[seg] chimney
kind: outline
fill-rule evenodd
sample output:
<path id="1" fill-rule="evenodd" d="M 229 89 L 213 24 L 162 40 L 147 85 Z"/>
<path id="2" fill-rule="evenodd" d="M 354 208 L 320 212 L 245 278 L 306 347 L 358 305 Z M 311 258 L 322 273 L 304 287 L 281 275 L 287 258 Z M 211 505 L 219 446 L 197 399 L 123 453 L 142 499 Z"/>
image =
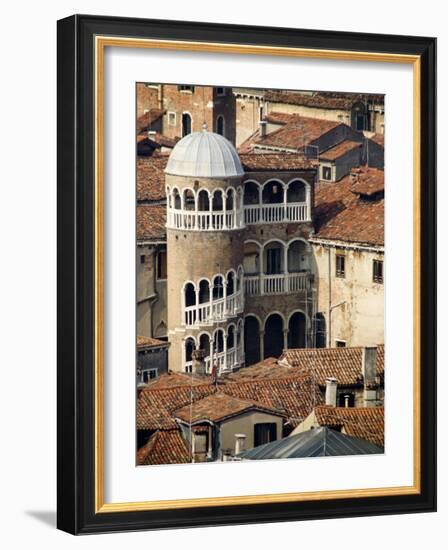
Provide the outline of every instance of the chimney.
<path id="1" fill-rule="evenodd" d="M 358 183 L 359 179 L 360 173 L 361 172 L 359 168 L 353 168 L 350 173 L 350 183 L 353 185 L 357 183 Z"/>
<path id="2" fill-rule="evenodd" d="M 260 137 L 262 137 L 266 136 L 267 130 L 267 122 L 264 120 L 260 120 L 259 123 L 259 127 Z"/>
<path id="3" fill-rule="evenodd" d="M 192 355 L 192 371 L 193 373 L 202 375 L 206 374 L 205 355 L 205 350 L 201 349 L 193 350 Z"/>
<path id="4" fill-rule="evenodd" d="M 245 449 L 245 445 L 246 435 L 244 434 L 235 434 L 235 455 L 239 455 Z"/>
<path id="5" fill-rule="evenodd" d="M 328 377 L 330 378 L 326 378 L 326 392 L 325 401 L 326 405 L 335 407 L 336 406 L 337 396 L 337 380 L 336 378 Z"/>
<path id="6" fill-rule="evenodd" d="M 364 383 L 364 407 L 372 407 L 376 406 L 377 394 L 376 366 L 377 354 L 377 347 L 375 346 L 363 348 L 362 365 L 362 372 Z"/>
<path id="7" fill-rule="evenodd" d="M 155 137 L 157 132 L 153 130 L 149 130 L 147 133 L 148 140 L 149 139 L 154 140 Z"/>

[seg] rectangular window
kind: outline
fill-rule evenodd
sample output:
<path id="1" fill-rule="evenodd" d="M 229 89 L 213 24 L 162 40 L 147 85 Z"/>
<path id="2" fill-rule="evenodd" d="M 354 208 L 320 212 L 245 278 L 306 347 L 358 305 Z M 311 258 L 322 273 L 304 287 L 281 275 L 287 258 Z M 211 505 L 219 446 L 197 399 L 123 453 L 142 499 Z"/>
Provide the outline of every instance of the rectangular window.
<path id="1" fill-rule="evenodd" d="M 383 282 L 383 261 L 379 260 L 373 260 L 373 280 L 374 282 L 382 284 Z"/>
<path id="2" fill-rule="evenodd" d="M 168 124 L 171 126 L 175 126 L 176 124 L 176 113 L 174 112 L 168 112 Z"/>
<path id="3" fill-rule="evenodd" d="M 167 257 L 166 250 L 162 250 L 164 251 L 159 251 L 157 255 L 157 279 L 162 280 L 168 279 L 167 278 Z"/>
<path id="4" fill-rule="evenodd" d="M 276 423 L 259 423 L 254 425 L 254 447 L 275 441 L 277 440 L 277 427 Z"/>
<path id="5" fill-rule="evenodd" d="M 146 260 L 146 256 L 143 254 L 141 255 L 140 256 L 140 264 L 144 264 Z"/>
<path id="6" fill-rule="evenodd" d="M 336 347 L 341 348 L 345 348 L 346 346 L 346 341 L 341 340 L 337 340 L 337 338 L 335 341 Z"/>
<path id="7" fill-rule="evenodd" d="M 337 254 L 336 257 L 336 276 L 339 277 L 344 278 L 345 276 L 345 257 L 346 256 Z"/>
<path id="8" fill-rule="evenodd" d="M 217 96 L 224 96 L 225 94 L 225 88 L 223 87 L 218 87 L 217 86 L 216 91 Z"/>
<path id="9" fill-rule="evenodd" d="M 179 91 L 184 92 L 189 92 L 193 93 L 194 91 L 194 86 L 188 85 L 179 85 L 178 88 Z"/>
<path id="10" fill-rule="evenodd" d="M 158 373 L 158 369 L 156 368 L 151 368 L 153 369 L 145 370 L 143 372 L 143 381 L 144 383 L 148 383 L 149 381 L 154 379 L 157 378 Z"/>
<path id="11" fill-rule="evenodd" d="M 324 180 L 331 181 L 332 177 L 332 172 L 331 167 L 325 166 L 323 166 L 322 169 L 322 179 Z"/>
<path id="12" fill-rule="evenodd" d="M 365 129 L 364 115 L 358 115 L 360 114 L 356 115 L 356 129 L 359 131 L 361 131 Z"/>

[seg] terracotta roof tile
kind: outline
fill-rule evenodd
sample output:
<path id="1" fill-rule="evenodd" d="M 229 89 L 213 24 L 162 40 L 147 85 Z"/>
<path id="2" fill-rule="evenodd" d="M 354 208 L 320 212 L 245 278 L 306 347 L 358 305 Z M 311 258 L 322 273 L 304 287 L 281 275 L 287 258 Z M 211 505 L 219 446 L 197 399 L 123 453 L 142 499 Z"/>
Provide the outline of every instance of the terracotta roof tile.
<path id="1" fill-rule="evenodd" d="M 380 169 L 363 167 L 352 171 L 357 177 L 357 181 L 351 185 L 351 192 L 360 195 L 371 196 L 384 191 L 384 171 Z"/>
<path id="2" fill-rule="evenodd" d="M 166 240 L 166 205 L 141 205 L 137 205 L 137 241 L 154 240 Z"/>
<path id="3" fill-rule="evenodd" d="M 341 427 L 343 432 L 350 436 L 366 440 L 377 445 L 384 447 L 384 407 L 355 408 L 353 407 L 345 408 L 341 407 L 319 406 L 314 409 L 316 420 L 320 426 L 335 427 Z"/>
<path id="4" fill-rule="evenodd" d="M 262 137 L 260 137 L 255 141 L 255 145 L 268 146 L 283 148 L 293 149 L 297 150 L 310 144 L 317 139 L 331 130 L 341 125 L 342 123 L 323 119 L 319 119 L 294 115 L 286 125 Z"/>
<path id="5" fill-rule="evenodd" d="M 223 375 L 224 379 L 232 381 L 238 381 L 284 377 L 293 374 L 290 367 L 279 365 L 278 358 L 271 357 L 263 360 L 258 363 L 242 368 L 237 371 Z"/>
<path id="6" fill-rule="evenodd" d="M 319 155 L 319 160 L 325 160 L 332 161 L 337 159 L 341 157 L 347 153 L 355 149 L 363 147 L 361 142 L 349 140 L 345 140 L 328 149 L 323 153 Z"/>
<path id="7" fill-rule="evenodd" d="M 248 153 L 239 155 L 245 172 L 272 171 L 287 171 L 316 169 L 317 165 L 316 161 L 307 158 L 301 154 L 284 152 L 286 153 Z"/>
<path id="8" fill-rule="evenodd" d="M 311 95 L 298 92 L 288 91 L 276 91 L 272 90 L 265 93 L 264 100 L 274 103 L 281 103 L 305 106 L 319 108 L 348 110 L 352 108 L 353 104 L 359 101 L 364 101 L 371 100 L 380 103 L 384 103 L 384 96 L 377 94 L 360 94 L 324 92 L 318 92 Z"/>
<path id="9" fill-rule="evenodd" d="M 285 363 L 292 367 L 299 369 L 301 373 L 312 376 L 318 385 L 322 387 L 325 386 L 326 378 L 333 377 L 337 379 L 339 385 L 345 386 L 356 385 L 362 383 L 362 361 L 363 347 L 347 347 L 345 348 L 327 348 L 289 349 L 284 351 L 280 359 L 281 363 Z M 384 374 L 384 345 L 377 345 L 377 376 Z"/>
<path id="10" fill-rule="evenodd" d="M 319 183 L 315 188 L 315 196 L 314 219 L 316 232 L 315 237 L 321 239 L 336 240 L 378 246 L 384 246 L 384 200 L 364 200 L 352 183 L 351 176 L 347 176 L 337 183 Z M 361 171 L 359 190 L 363 190 L 361 183 L 364 178 L 372 183 L 366 186 L 379 191 L 384 184 L 384 171 L 376 169 L 363 167 Z M 370 178 L 374 173 L 375 177 Z"/>
<path id="11" fill-rule="evenodd" d="M 219 391 L 215 393 L 197 401 L 191 406 L 189 404 L 179 409 L 174 412 L 175 417 L 185 422 L 189 422 L 196 423 L 205 421 L 218 422 L 250 410 L 257 410 L 276 415 L 280 415 L 277 409 L 273 409 L 257 402 L 239 398 Z"/>
<path id="12" fill-rule="evenodd" d="M 152 388 L 164 389 L 180 386 L 186 386 L 206 384 L 210 384 L 210 376 L 179 372 L 170 372 L 161 375 L 155 379 L 149 382 L 149 387 Z"/>
<path id="13" fill-rule="evenodd" d="M 137 336 L 137 348 L 143 348 L 157 346 L 165 346 L 169 345 L 168 342 L 163 341 L 155 338 L 143 336 Z"/>
<path id="14" fill-rule="evenodd" d="M 186 442 L 182 436 L 178 428 L 171 430 L 161 430 L 157 431 L 151 436 L 146 444 L 137 451 L 137 465 L 149 465 L 172 464 L 187 463 L 191 462 L 191 455 Z"/>
<path id="15" fill-rule="evenodd" d="M 138 157 L 137 162 L 137 201 L 158 201 L 166 199 L 165 186 L 165 177 L 164 170 L 168 160 L 168 156 L 154 156 L 152 157 Z"/>

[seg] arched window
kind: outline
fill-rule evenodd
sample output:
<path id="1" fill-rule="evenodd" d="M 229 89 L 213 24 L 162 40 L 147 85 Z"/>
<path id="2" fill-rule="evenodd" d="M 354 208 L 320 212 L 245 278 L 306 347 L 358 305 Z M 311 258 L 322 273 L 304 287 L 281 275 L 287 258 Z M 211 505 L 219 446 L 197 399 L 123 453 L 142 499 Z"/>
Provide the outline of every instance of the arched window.
<path id="1" fill-rule="evenodd" d="M 315 345 L 316 348 L 326 348 L 326 321 L 323 313 L 318 312 L 320 313 L 316 313 L 314 320 Z"/>
<path id="2" fill-rule="evenodd" d="M 264 265 L 265 273 L 269 275 L 280 274 L 284 272 L 284 245 L 280 242 L 272 242 L 265 246 L 264 251 Z"/>
<path id="3" fill-rule="evenodd" d="M 196 304 L 196 294 L 194 285 L 191 283 L 187 283 L 184 290 L 185 296 L 185 307 L 187 307 L 192 306 Z"/>
<path id="4" fill-rule="evenodd" d="M 227 349 L 230 350 L 234 348 L 235 344 L 235 327 L 232 325 L 230 325 L 228 329 L 227 340 Z"/>
<path id="5" fill-rule="evenodd" d="M 182 116 L 182 137 L 183 137 L 191 133 L 192 123 L 191 116 L 187 113 L 183 113 Z"/>
<path id="6" fill-rule="evenodd" d="M 233 271 L 230 271 L 227 276 L 227 296 L 234 294 L 235 290 L 235 275 Z"/>
<path id="7" fill-rule="evenodd" d="M 232 188 L 228 190 L 226 200 L 226 210 L 229 211 L 233 210 L 234 206 L 234 191 Z"/>
<path id="8" fill-rule="evenodd" d="M 303 241 L 298 240 L 291 243 L 288 249 L 288 273 L 295 273 L 307 270 L 309 269 L 309 256 L 308 249 L 306 245 Z"/>
<path id="9" fill-rule="evenodd" d="M 284 189 L 282 183 L 278 181 L 271 181 L 264 185 L 262 195 L 262 200 L 263 204 L 272 204 L 283 203 L 284 199 Z"/>
<path id="10" fill-rule="evenodd" d="M 174 208 L 178 210 L 182 209 L 181 208 L 181 198 L 178 190 L 174 188 L 173 192 L 173 196 Z"/>
<path id="11" fill-rule="evenodd" d="M 219 300 L 217 299 L 223 298 L 224 287 L 223 282 L 223 278 L 219 275 L 214 277 L 213 282 L 213 300 Z"/>
<path id="12" fill-rule="evenodd" d="M 210 298 L 210 293 L 209 282 L 206 280 L 201 280 L 199 284 L 199 302 L 200 304 L 209 302 Z"/>
<path id="13" fill-rule="evenodd" d="M 192 361 L 192 353 L 195 349 L 195 343 L 194 339 L 190 338 L 187 338 L 185 342 L 185 360 L 187 363 Z"/>
<path id="14" fill-rule="evenodd" d="M 246 367 L 247 366 L 254 364 L 261 360 L 260 353 L 260 327 L 258 319 L 253 316 L 248 316 L 245 318 L 244 329 L 244 338 L 245 360 Z"/>
<path id="15" fill-rule="evenodd" d="M 266 321 L 265 325 L 264 344 L 264 358 L 275 357 L 279 357 L 283 350 L 284 345 L 283 334 L 283 318 L 278 314 L 271 314 Z"/>
<path id="16" fill-rule="evenodd" d="M 215 332 L 214 337 L 214 351 L 218 353 L 219 353 L 223 352 L 224 348 L 224 331 L 221 329 L 219 329 Z"/>
<path id="17" fill-rule="evenodd" d="M 210 336 L 207 334 L 202 334 L 199 339 L 199 348 L 205 352 L 205 357 L 209 357 L 210 355 Z"/>
<path id="18" fill-rule="evenodd" d="M 223 194 L 222 190 L 216 190 L 213 195 L 212 204 L 212 210 L 215 211 L 222 211 L 223 209 Z"/>
<path id="19" fill-rule="evenodd" d="M 201 190 L 198 194 L 198 210 L 201 211 L 209 211 L 210 207 L 209 195 L 207 191 L 205 190 Z"/>
<path id="20" fill-rule="evenodd" d="M 298 348 L 306 348 L 306 319 L 305 315 L 301 312 L 296 312 L 291 316 L 289 320 L 288 331 L 288 347 L 293 349 Z"/>
<path id="21" fill-rule="evenodd" d="M 193 191 L 189 189 L 185 189 L 183 195 L 184 210 L 194 211 L 195 209 L 195 197 Z"/>
<path id="22" fill-rule="evenodd" d="M 249 181 L 245 183 L 244 190 L 244 197 L 243 199 L 244 205 L 256 205 L 260 203 L 260 189 L 259 185 L 254 182 Z"/>
<path id="23" fill-rule="evenodd" d="M 216 133 L 220 135 L 225 136 L 225 120 L 223 115 L 219 115 L 216 120 Z"/>
<path id="24" fill-rule="evenodd" d="M 287 191 L 287 202 L 290 203 L 306 202 L 306 186 L 303 182 L 299 181 L 294 181 L 289 184 Z"/>

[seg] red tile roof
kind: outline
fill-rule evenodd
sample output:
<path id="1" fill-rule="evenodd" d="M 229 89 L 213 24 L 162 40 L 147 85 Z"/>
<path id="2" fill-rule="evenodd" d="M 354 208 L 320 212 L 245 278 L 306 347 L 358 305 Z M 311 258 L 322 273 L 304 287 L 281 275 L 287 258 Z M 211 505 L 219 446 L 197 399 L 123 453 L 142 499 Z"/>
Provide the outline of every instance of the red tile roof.
<path id="1" fill-rule="evenodd" d="M 361 186 L 357 189 L 351 181 L 351 176 L 348 175 L 337 183 L 319 183 L 315 188 L 315 196 L 314 219 L 316 232 L 315 237 L 321 239 L 341 241 L 367 245 L 384 246 L 384 200 L 380 198 L 376 200 L 366 200 L 359 196 L 361 191 L 369 191 Z M 360 181 L 371 181 L 369 188 L 380 190 L 382 184 L 384 188 L 384 172 L 378 169 L 362 167 Z"/>
<path id="2" fill-rule="evenodd" d="M 136 125 L 137 133 L 138 135 L 142 132 L 147 131 L 151 129 L 151 125 L 162 117 L 165 111 L 161 109 L 155 108 L 151 108 L 148 112 L 138 117 Z"/>
<path id="3" fill-rule="evenodd" d="M 237 371 L 223 375 L 224 380 L 242 381 L 248 380 L 284 377 L 293 374 L 290 367 L 279 365 L 278 358 L 271 357 L 263 360 L 258 363 L 242 368 Z"/>
<path id="4" fill-rule="evenodd" d="M 167 346 L 169 345 L 168 342 L 163 341 L 155 338 L 143 336 L 137 336 L 137 349 L 146 348 L 148 347 Z"/>
<path id="5" fill-rule="evenodd" d="M 342 431 L 348 435 L 369 441 L 374 444 L 384 447 L 384 407 L 355 408 L 351 407 L 350 408 L 323 406 L 317 406 L 314 411 L 317 423 L 322 426 L 342 428 Z"/>
<path id="6" fill-rule="evenodd" d="M 210 382 L 210 376 L 206 375 L 200 375 L 193 373 L 174 372 L 170 371 L 161 375 L 148 383 L 151 389 L 156 388 L 160 389 L 165 388 L 169 388 L 179 386 L 184 386 L 199 385 L 207 383 L 208 385 Z"/>
<path id="7" fill-rule="evenodd" d="M 197 401 L 191 405 L 189 404 L 175 411 L 174 416 L 184 422 L 193 423 L 197 423 L 206 421 L 215 422 L 220 422 L 226 419 L 251 410 L 255 410 L 278 416 L 279 414 L 278 410 L 267 407 L 263 404 L 235 397 L 219 391 Z"/>
<path id="8" fill-rule="evenodd" d="M 384 103 L 384 96 L 377 94 L 359 94 L 345 93 L 347 94 L 328 92 L 317 92 L 313 94 L 305 94 L 300 92 L 286 91 L 276 91 L 272 90 L 265 93 L 264 100 L 274 103 L 280 103 L 298 105 L 318 108 L 331 109 L 339 109 L 346 110 L 351 109 L 354 103 L 361 101 L 374 100 L 380 103 Z"/>
<path id="9" fill-rule="evenodd" d="M 351 184 L 351 192 L 360 195 L 368 196 L 369 197 L 381 192 L 384 192 L 384 171 L 376 168 L 368 168 L 364 167 L 358 169 L 352 170 L 352 174 L 356 177 L 356 181 Z"/>
<path id="10" fill-rule="evenodd" d="M 333 377 L 337 379 L 339 385 L 346 386 L 362 384 L 362 361 L 363 347 L 347 347 L 345 348 L 321 348 L 289 349 L 284 351 L 279 361 L 297 369 L 303 374 L 311 375 L 317 384 L 322 387 L 326 385 L 326 378 Z M 384 345 L 378 345 L 377 350 L 377 362 L 376 364 L 378 377 L 384 373 Z"/>
<path id="11" fill-rule="evenodd" d="M 325 160 L 332 161 L 337 159 L 341 157 L 347 153 L 355 149 L 358 149 L 362 147 L 362 143 L 360 142 L 349 140 L 345 140 L 328 149 L 323 153 L 319 155 L 319 160 Z"/>
<path id="12" fill-rule="evenodd" d="M 154 156 L 152 157 L 138 157 L 136 170 L 137 174 L 137 201 L 158 201 L 166 199 L 165 186 L 165 177 L 164 170 L 168 160 L 168 156 Z"/>
<path id="13" fill-rule="evenodd" d="M 166 205 L 145 205 L 141 204 L 137 206 L 137 241 L 166 240 Z"/>
<path id="14" fill-rule="evenodd" d="M 310 144 L 314 141 L 335 128 L 341 125 L 340 122 L 293 115 L 288 123 L 284 126 L 275 131 L 257 139 L 255 145 L 276 147 L 281 148 L 293 149 L 297 150 L 305 146 Z"/>
<path id="15" fill-rule="evenodd" d="M 149 465 L 172 464 L 187 463 L 191 462 L 191 454 L 189 451 L 188 444 L 182 436 L 179 429 L 178 428 L 171 430 L 161 430 L 157 431 L 151 436 L 146 444 L 137 451 L 137 465 Z"/>
<path id="16" fill-rule="evenodd" d="M 316 169 L 317 165 L 316 161 L 306 158 L 303 154 L 283 152 L 281 153 L 252 153 L 240 154 L 239 156 L 245 172 L 274 171 L 287 171 Z"/>

